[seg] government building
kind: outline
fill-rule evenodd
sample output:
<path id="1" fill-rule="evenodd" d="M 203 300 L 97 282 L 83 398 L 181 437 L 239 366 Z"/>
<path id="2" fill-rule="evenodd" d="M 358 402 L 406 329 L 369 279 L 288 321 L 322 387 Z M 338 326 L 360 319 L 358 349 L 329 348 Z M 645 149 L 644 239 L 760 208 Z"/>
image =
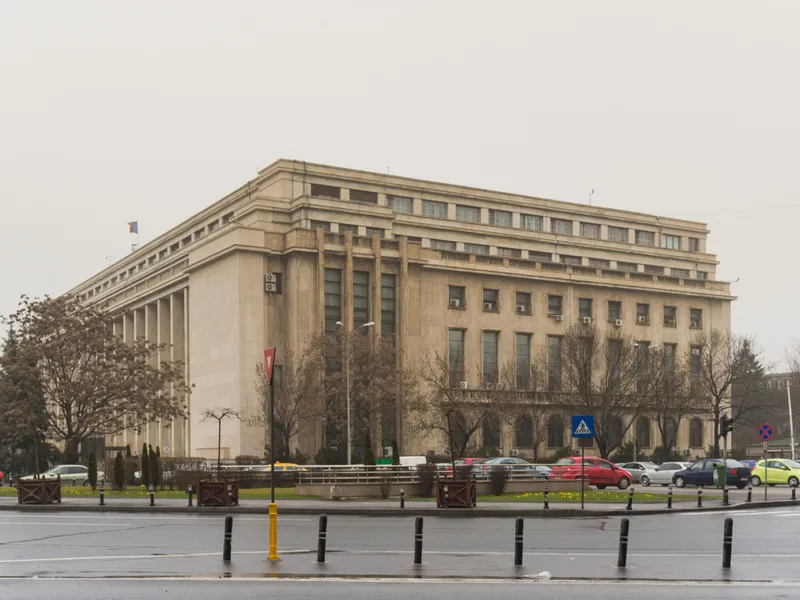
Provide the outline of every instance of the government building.
<path id="1" fill-rule="evenodd" d="M 400 364 L 408 369 L 429 349 L 464 361 L 463 387 L 481 388 L 484 377 L 504 364 L 527 365 L 546 349 L 556 347 L 568 327 L 589 320 L 602 328 L 615 328 L 635 340 L 691 354 L 691 341 L 699 330 L 730 330 L 730 285 L 716 279 L 717 257 L 707 252 L 707 226 L 703 223 L 290 160 L 278 160 L 237 190 L 69 291 L 84 301 L 123 310 L 116 333 L 129 340 L 140 337 L 169 345 L 163 358 L 186 361 L 186 380 L 192 387 L 184 419 L 118 435 L 105 441 L 108 447 L 158 445 L 170 456 L 217 457 L 217 421 L 202 421 L 203 410 L 227 406 L 248 415 L 258 413 L 255 366 L 263 359 L 264 347 L 277 346 L 277 366 L 287 348 L 299 353 L 311 333 L 335 331 L 340 320 L 348 331 L 373 321 L 370 336 L 394 335 Z M 265 432 L 240 420 L 222 422 L 222 456 L 263 455 Z M 676 448 L 687 455 L 703 455 L 713 436 L 711 423 L 692 415 L 677 425 Z M 475 443 L 532 456 L 528 432 L 505 424 L 496 431 L 479 432 Z M 394 425 L 402 455 L 444 452 L 446 440 L 424 439 L 401 419 Z M 547 439 L 538 450 L 545 457 L 564 446 L 575 446 L 563 415 L 549 415 Z M 326 443 L 324 422 L 307 423 L 295 443 L 304 454 L 312 456 Z M 660 444 L 655 424 L 645 417 L 625 435 L 645 452 Z"/>

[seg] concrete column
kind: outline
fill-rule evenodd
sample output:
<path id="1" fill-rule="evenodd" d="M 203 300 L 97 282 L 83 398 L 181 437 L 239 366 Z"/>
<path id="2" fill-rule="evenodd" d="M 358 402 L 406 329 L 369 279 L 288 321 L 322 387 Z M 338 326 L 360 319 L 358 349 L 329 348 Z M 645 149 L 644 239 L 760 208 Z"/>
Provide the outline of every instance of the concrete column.
<path id="1" fill-rule="evenodd" d="M 324 245 L 324 232 L 321 230 L 317 230 L 317 309 L 318 331 L 325 332 L 325 316 L 324 293 L 324 266 L 325 262 Z"/>
<path id="2" fill-rule="evenodd" d="M 456 204 L 454 203 L 448 203 L 447 208 L 447 216 L 448 220 L 455 220 L 456 218 Z"/>
<path id="3" fill-rule="evenodd" d="M 414 197 L 412 203 L 412 210 L 413 214 L 417 215 L 421 215 L 422 213 L 422 199 L 417 197 Z"/>
<path id="4" fill-rule="evenodd" d="M 346 258 L 344 271 L 342 279 L 343 295 L 343 313 L 342 322 L 345 326 L 347 331 L 352 331 L 353 327 L 353 235 L 352 231 L 345 231 L 345 244 Z"/>
<path id="5" fill-rule="evenodd" d="M 520 228 L 521 226 L 521 213 L 517 212 L 513 212 L 512 215 L 512 227 L 515 228 Z"/>
<path id="6" fill-rule="evenodd" d="M 381 272 L 382 268 L 381 245 L 381 237 L 375 234 L 372 239 L 372 244 L 373 252 L 375 257 L 372 278 L 372 303 L 370 319 L 375 322 L 374 331 L 374 336 L 381 337 Z"/>
<path id="7" fill-rule="evenodd" d="M 158 338 L 158 326 L 157 303 L 151 303 L 144 306 L 145 324 L 145 336 L 148 342 L 152 344 L 157 344 Z M 152 422 L 147 425 L 147 443 L 153 446 L 154 451 L 159 444 L 161 421 L 159 420 Z M 149 362 L 153 367 L 158 368 L 159 364 L 159 360 L 158 353 L 154 353 Z"/>
<path id="8" fill-rule="evenodd" d="M 170 337 L 172 346 L 171 351 L 172 361 L 186 361 L 186 351 L 185 320 L 187 316 L 185 308 L 184 296 L 184 292 L 180 292 L 169 295 L 169 321 Z M 177 456 L 186 455 L 188 451 L 188 437 L 186 434 L 186 419 L 178 425 L 182 434 L 180 441 L 180 449 L 176 446 L 171 447 L 171 456 Z M 188 401 L 184 396 L 181 400 L 184 404 Z"/>
<path id="9" fill-rule="evenodd" d="M 400 266 L 397 278 L 396 300 L 397 306 L 396 346 L 397 350 L 397 364 L 399 369 L 403 369 L 405 365 L 405 359 L 406 345 L 408 339 L 407 332 L 408 288 L 408 240 L 403 236 L 400 240 Z M 401 392 L 397 408 L 396 421 L 396 433 L 398 444 L 401 454 L 405 447 L 403 438 L 404 432 L 404 423 L 402 419 L 404 412 L 404 396 Z"/>
<path id="10" fill-rule="evenodd" d="M 159 365 L 163 362 L 172 362 L 172 344 L 170 324 L 170 302 L 169 297 L 157 299 L 156 305 L 158 327 L 157 334 L 157 341 L 160 347 L 158 358 Z M 176 439 L 176 424 L 174 420 L 171 420 L 166 428 L 165 423 L 161 423 L 159 436 L 162 455 L 174 456 L 175 443 Z M 165 391 L 171 398 L 174 394 L 174 386 L 170 385 Z M 164 451 L 168 448 L 168 452 Z"/>

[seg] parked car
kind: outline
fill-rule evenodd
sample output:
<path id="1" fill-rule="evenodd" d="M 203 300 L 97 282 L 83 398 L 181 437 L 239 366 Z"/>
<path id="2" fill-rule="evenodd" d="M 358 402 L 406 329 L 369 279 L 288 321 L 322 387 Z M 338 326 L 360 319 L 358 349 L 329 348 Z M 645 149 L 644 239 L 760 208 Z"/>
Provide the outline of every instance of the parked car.
<path id="1" fill-rule="evenodd" d="M 800 463 L 789 459 L 770 459 L 765 462 L 764 460 L 758 461 L 751 471 L 751 482 L 753 486 L 760 486 L 765 480 L 768 485 L 787 484 L 794 487 L 800 486 Z"/>
<path id="2" fill-rule="evenodd" d="M 594 485 L 599 489 L 604 489 L 609 486 L 615 486 L 623 490 L 628 488 L 632 480 L 632 476 L 628 471 L 616 466 L 605 459 L 590 457 L 583 458 L 579 457 L 569 457 L 560 459 L 552 469 L 550 479 L 574 480 L 581 478 L 582 462 L 585 477 L 590 485 Z"/>
<path id="3" fill-rule="evenodd" d="M 534 478 L 539 479 L 549 479 L 552 471 L 552 467 L 545 465 L 534 465 Z"/>
<path id="4" fill-rule="evenodd" d="M 60 477 L 62 483 L 70 485 L 89 485 L 88 471 L 88 467 L 81 465 L 59 465 L 48 470 L 42 473 L 40 477 L 51 479 Z M 98 481 L 105 478 L 104 472 L 98 470 L 97 477 Z M 21 478 L 21 480 L 31 480 L 35 479 L 35 475 L 28 475 Z"/>
<path id="5" fill-rule="evenodd" d="M 472 467 L 472 472 L 477 473 L 476 469 L 481 469 L 477 466 L 486 462 L 487 458 L 457 458 L 454 462 L 456 468 L 469 466 Z M 452 476 L 453 472 L 453 464 L 448 463 L 445 468 L 448 476 Z"/>
<path id="6" fill-rule="evenodd" d="M 688 462 L 668 462 L 657 467 L 653 470 L 642 474 L 640 478 L 640 484 L 645 487 L 651 485 L 658 485 L 667 486 L 673 483 L 673 478 L 675 474 L 688 468 L 694 463 Z"/>
<path id="7" fill-rule="evenodd" d="M 473 468 L 473 472 L 482 473 L 486 475 L 492 470 L 496 468 L 503 467 L 511 470 L 515 472 L 522 471 L 534 471 L 536 466 L 523 459 L 515 457 L 498 457 L 487 460 Z"/>
<path id="8" fill-rule="evenodd" d="M 650 462 L 626 462 L 628 463 L 617 464 L 616 466 L 629 472 L 632 478 L 632 483 L 640 483 L 642 474 L 653 471 L 659 466 Z"/>
<path id="9" fill-rule="evenodd" d="M 726 467 L 726 481 L 728 485 L 742 489 L 750 482 L 751 476 L 750 470 L 739 462 L 732 459 L 703 459 L 694 463 L 688 468 L 674 474 L 673 483 L 680 488 L 690 485 L 699 486 L 711 486 L 715 484 L 716 466 L 724 463 Z"/>

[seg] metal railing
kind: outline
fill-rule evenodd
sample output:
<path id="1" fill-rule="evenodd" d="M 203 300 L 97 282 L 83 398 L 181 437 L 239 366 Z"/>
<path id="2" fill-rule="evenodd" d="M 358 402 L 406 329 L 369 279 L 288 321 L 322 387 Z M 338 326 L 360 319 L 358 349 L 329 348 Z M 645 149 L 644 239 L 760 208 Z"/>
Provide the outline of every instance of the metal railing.
<path id="1" fill-rule="evenodd" d="M 354 465 L 306 465 L 296 472 L 298 484 L 366 484 L 395 483 L 409 484 L 418 483 L 431 476 L 435 479 L 453 477 L 453 467 L 449 462 L 430 465 L 401 466 L 393 465 L 378 465 L 374 466 Z M 456 465 L 456 470 L 468 469 L 470 476 L 480 480 L 488 479 L 492 468 L 507 468 L 509 481 L 541 481 L 545 480 L 541 472 L 532 471 L 526 467 L 516 468 L 509 465 L 492 465 L 485 468 L 481 465 L 470 466 Z"/>

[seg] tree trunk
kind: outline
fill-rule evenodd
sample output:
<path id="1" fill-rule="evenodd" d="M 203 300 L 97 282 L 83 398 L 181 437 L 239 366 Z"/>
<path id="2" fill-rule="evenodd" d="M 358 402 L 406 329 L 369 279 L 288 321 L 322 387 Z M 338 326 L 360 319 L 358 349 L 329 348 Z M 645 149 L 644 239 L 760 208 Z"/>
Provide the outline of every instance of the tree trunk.
<path id="1" fill-rule="evenodd" d="M 80 439 L 72 437 L 65 440 L 64 459 L 65 464 L 78 464 L 79 458 L 78 447 L 80 443 Z"/>

